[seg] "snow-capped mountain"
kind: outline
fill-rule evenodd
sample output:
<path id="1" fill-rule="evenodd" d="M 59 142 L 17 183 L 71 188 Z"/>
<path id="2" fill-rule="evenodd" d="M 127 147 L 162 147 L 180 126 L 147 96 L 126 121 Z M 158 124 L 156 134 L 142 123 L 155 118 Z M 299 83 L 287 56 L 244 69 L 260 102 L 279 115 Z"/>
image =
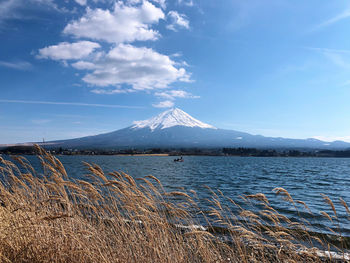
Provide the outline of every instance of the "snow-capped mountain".
<path id="1" fill-rule="evenodd" d="M 140 121 L 136 121 L 132 124 L 135 124 L 131 127 L 135 129 L 146 128 L 150 128 L 152 131 L 156 129 L 164 129 L 176 126 L 195 127 L 213 129 L 218 129 L 213 126 L 202 122 L 194 118 L 185 112 L 177 108 L 173 108 L 175 109 L 170 109 L 152 118 L 146 120 Z"/>
<path id="2" fill-rule="evenodd" d="M 192 117 L 182 110 L 175 108 L 166 111 L 152 118 L 141 121 L 136 121 L 129 127 L 108 133 L 74 139 L 49 142 L 52 147 L 75 148 L 83 148 L 87 149 L 100 148 L 112 149 L 123 148 L 140 148 L 163 147 L 177 148 L 184 147 L 244 147 L 267 148 L 287 148 L 291 149 L 300 148 L 329 149 L 341 149 L 350 148 L 350 143 L 340 141 L 330 142 L 325 142 L 315 139 L 293 139 L 265 137 L 260 135 L 253 135 L 243 132 L 231 130 L 218 129 L 211 125 L 202 122 Z"/>

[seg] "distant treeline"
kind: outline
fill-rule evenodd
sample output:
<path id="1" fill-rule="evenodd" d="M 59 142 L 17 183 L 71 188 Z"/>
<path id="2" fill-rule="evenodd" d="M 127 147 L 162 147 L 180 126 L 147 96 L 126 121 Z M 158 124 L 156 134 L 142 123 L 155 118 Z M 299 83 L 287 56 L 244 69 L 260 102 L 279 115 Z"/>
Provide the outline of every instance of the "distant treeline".
<path id="1" fill-rule="evenodd" d="M 222 151 L 224 155 L 239 156 L 245 156 L 266 157 L 305 157 L 316 156 L 317 152 L 318 151 L 303 151 L 291 149 L 292 150 L 284 150 L 278 149 L 280 150 L 272 149 L 266 149 L 248 148 L 244 148 L 240 147 L 242 148 L 223 148 Z"/>
<path id="2" fill-rule="evenodd" d="M 150 154 L 167 154 L 176 156 L 183 155 L 193 155 L 216 156 L 241 156 L 264 157 L 350 157 L 350 150 L 326 150 L 306 149 L 302 150 L 290 149 L 269 149 L 247 148 L 242 147 L 236 148 L 160 148 L 138 149 L 65 149 L 61 147 L 57 148 L 46 148 L 50 153 L 60 155 L 127 155 Z M 36 153 L 35 147 L 31 146 L 13 146 L 0 149 L 0 154 L 5 154 L 14 155 L 18 154 L 35 155 Z"/>

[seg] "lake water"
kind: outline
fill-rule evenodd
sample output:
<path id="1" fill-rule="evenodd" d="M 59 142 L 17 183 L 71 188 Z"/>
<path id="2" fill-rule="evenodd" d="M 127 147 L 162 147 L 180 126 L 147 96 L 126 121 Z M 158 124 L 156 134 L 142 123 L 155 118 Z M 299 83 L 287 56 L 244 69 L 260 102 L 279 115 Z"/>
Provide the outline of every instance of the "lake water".
<path id="1" fill-rule="evenodd" d="M 70 178 L 83 178 L 87 171 L 82 161 L 99 164 L 105 172 L 118 171 L 123 171 L 136 178 L 148 175 L 156 176 L 162 183 L 167 191 L 172 191 L 184 188 L 185 191 L 192 190 L 196 191 L 201 200 L 211 196 L 205 185 L 213 189 L 220 189 L 226 196 L 231 198 L 244 207 L 246 205 L 239 196 L 263 192 L 268 198 L 271 204 L 276 210 L 289 217 L 298 218 L 298 214 L 291 205 L 275 195 L 272 190 L 276 187 L 283 187 L 290 193 L 295 200 L 302 200 L 308 205 L 315 216 L 310 216 L 306 213 L 302 213 L 312 224 L 312 229 L 318 232 L 328 233 L 327 227 L 332 227 L 328 220 L 320 215 L 319 211 L 325 211 L 332 215 L 330 208 L 323 200 L 321 193 L 325 194 L 333 200 L 339 216 L 343 235 L 350 236 L 350 222 L 347 218 L 346 211 L 339 201 L 340 196 L 350 205 L 350 159 L 334 158 L 281 158 L 233 157 L 184 156 L 185 161 L 181 163 L 173 162 L 174 157 L 163 156 L 159 157 L 151 156 L 58 156 L 66 168 Z M 35 156 L 27 156 L 34 166 L 38 168 L 39 164 Z M 300 206 L 300 211 L 306 211 Z"/>

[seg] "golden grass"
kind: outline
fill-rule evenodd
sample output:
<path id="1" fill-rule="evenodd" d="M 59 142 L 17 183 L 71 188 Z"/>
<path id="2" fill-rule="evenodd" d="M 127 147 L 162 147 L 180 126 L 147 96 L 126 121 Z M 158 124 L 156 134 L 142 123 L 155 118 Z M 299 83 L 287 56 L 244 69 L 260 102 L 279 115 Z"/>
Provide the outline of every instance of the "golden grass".
<path id="1" fill-rule="evenodd" d="M 315 242 L 329 250 L 330 245 L 319 237 L 310 235 L 305 224 L 292 221 L 272 208 L 266 196 L 260 193 L 242 197 L 242 199 L 261 207 L 259 213 L 243 209 L 231 199 L 226 199 L 237 207 L 239 212 L 235 213 L 219 201 L 224 195 L 218 190 L 219 196 L 212 190 L 211 208 L 209 212 L 200 211 L 195 192 L 166 192 L 158 179 L 152 176 L 147 176 L 137 181 L 125 173 L 114 172 L 107 175 L 98 165 L 85 163 L 89 173 L 85 180 L 75 180 L 70 178 L 62 164 L 57 158 L 37 147 L 44 174 L 37 174 L 24 157 L 18 156 L 13 158 L 17 165 L 0 157 L 0 262 L 7 262 L 319 262 L 332 261 L 331 257 L 321 257 L 319 251 L 313 247 Z M 331 221 L 337 221 L 337 214 L 333 203 L 328 197 L 324 196 L 325 201 L 335 213 L 332 217 L 325 212 L 320 212 Z M 275 188 L 276 193 L 281 195 L 289 202 L 296 204 L 289 193 L 283 188 Z M 198 227 L 198 215 L 208 224 L 206 228 Z M 337 233 L 342 245 L 338 247 L 344 251 L 345 247 L 341 233 Z M 341 203 L 349 213 L 347 203 L 341 199 Z M 310 210 L 304 202 L 296 201 L 308 210 Z"/>

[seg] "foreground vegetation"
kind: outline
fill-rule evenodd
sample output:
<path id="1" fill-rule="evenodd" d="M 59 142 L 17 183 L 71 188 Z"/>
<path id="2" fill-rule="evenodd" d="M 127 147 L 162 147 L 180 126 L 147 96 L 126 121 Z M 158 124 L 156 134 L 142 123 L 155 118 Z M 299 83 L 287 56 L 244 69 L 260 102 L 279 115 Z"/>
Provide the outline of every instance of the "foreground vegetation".
<path id="1" fill-rule="evenodd" d="M 43 167 L 43 173 L 39 174 L 33 169 L 26 159 L 20 156 L 13 157 L 13 162 L 0 158 L 1 181 L 0 186 L 0 262 L 7 262 L 323 262 L 346 261 L 347 242 L 341 233 L 333 233 L 338 236 L 336 247 L 308 230 L 308 222 L 304 220 L 292 221 L 271 207 L 266 197 L 261 193 L 242 197 L 246 202 L 250 202 L 260 209 L 258 213 L 243 209 L 232 200 L 221 195 L 220 191 L 212 192 L 210 211 L 201 211 L 195 192 L 166 192 L 157 178 L 150 176 L 136 180 L 124 173 L 114 172 L 106 175 L 98 165 L 85 163 L 89 172 L 86 176 L 86 181 L 69 178 L 61 162 L 55 157 L 36 147 Z M 308 209 L 305 203 L 293 199 L 285 189 L 277 188 L 275 192 L 296 208 L 297 203 L 304 205 Z M 321 213 L 337 226 L 337 213 L 331 200 L 324 195 L 325 202 L 332 208 L 333 214 Z M 219 201 L 225 199 L 240 211 L 235 213 Z M 197 219 L 207 222 L 206 228 L 199 226 Z M 330 249 L 337 250 L 339 256 L 336 260 L 335 254 L 327 253 Z M 346 203 L 342 200 L 345 211 L 350 212 Z"/>

